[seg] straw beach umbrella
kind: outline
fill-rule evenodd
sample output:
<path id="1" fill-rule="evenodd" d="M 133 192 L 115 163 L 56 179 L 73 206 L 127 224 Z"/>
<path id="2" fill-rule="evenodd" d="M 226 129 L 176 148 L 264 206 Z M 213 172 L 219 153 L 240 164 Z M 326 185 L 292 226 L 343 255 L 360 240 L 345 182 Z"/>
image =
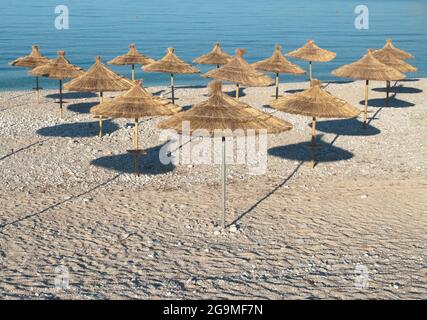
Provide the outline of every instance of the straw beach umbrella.
<path id="1" fill-rule="evenodd" d="M 29 55 L 18 58 L 10 63 L 10 65 L 15 66 L 23 67 L 32 69 L 38 66 L 48 63 L 50 59 L 44 56 L 42 56 L 37 45 L 33 45 L 31 53 Z M 36 81 L 36 85 L 35 88 L 33 88 L 36 92 L 36 98 L 38 103 L 40 103 L 40 89 L 42 89 L 39 85 L 39 76 L 35 76 Z"/>
<path id="2" fill-rule="evenodd" d="M 132 80 L 135 80 L 135 65 L 140 65 L 144 66 L 154 62 L 155 60 L 148 57 L 138 52 L 136 48 L 135 44 L 131 44 L 130 46 L 129 44 L 129 49 L 128 53 L 125 54 L 117 57 L 109 61 L 108 64 L 117 65 L 131 65 L 132 67 Z"/>
<path id="3" fill-rule="evenodd" d="M 194 63 L 208 65 L 216 65 L 218 69 L 221 65 L 224 65 L 228 63 L 232 58 L 232 56 L 223 51 L 221 47 L 219 42 L 217 42 L 214 46 L 212 50 L 212 51 L 193 60 Z"/>
<path id="4" fill-rule="evenodd" d="M 293 126 L 285 121 L 281 120 L 228 96 L 222 92 L 222 83 L 219 81 L 214 81 L 209 84 L 209 98 L 205 101 L 197 104 L 187 111 L 179 113 L 159 123 L 158 127 L 162 129 L 171 129 L 183 135 L 190 135 L 195 131 L 204 130 L 209 137 L 222 137 L 222 168 L 221 172 L 222 188 L 222 226 L 225 227 L 225 211 L 226 207 L 225 202 L 226 185 L 225 144 L 225 137 L 235 134 L 234 130 L 238 130 L 242 131 L 246 134 L 253 132 L 257 134 L 268 133 L 272 134 L 290 130 Z M 184 122 L 189 122 L 190 126 L 188 132 L 183 126 Z"/>
<path id="5" fill-rule="evenodd" d="M 154 96 L 144 88 L 139 80 L 134 82 L 133 86 L 128 91 L 113 99 L 102 103 L 91 108 L 90 112 L 96 115 L 102 114 L 114 118 L 125 118 L 134 119 L 135 126 L 134 127 L 133 150 L 128 151 L 136 156 L 136 161 L 138 155 L 142 150 L 139 149 L 139 142 L 138 127 L 140 118 L 154 116 L 167 116 L 172 115 L 180 111 L 180 107 L 158 97 Z"/>
<path id="6" fill-rule="evenodd" d="M 360 110 L 357 108 L 352 106 L 345 101 L 340 99 L 321 89 L 319 80 L 313 80 L 310 88 L 302 92 L 280 98 L 279 100 L 272 100 L 271 105 L 274 109 L 288 113 L 312 117 L 312 156 L 311 167 L 314 168 L 316 159 L 315 157 L 316 141 L 316 118 L 351 118 L 356 117 L 360 114 Z"/>
<path id="7" fill-rule="evenodd" d="M 387 52 L 392 54 L 395 57 L 402 60 L 413 59 L 414 59 L 414 56 L 411 54 L 405 51 L 394 46 L 394 45 L 391 39 L 387 39 L 386 42 L 386 43 L 382 49 L 376 50 L 378 51 L 384 53 L 382 52 Z"/>
<path id="8" fill-rule="evenodd" d="M 365 99 L 364 122 L 365 127 L 367 123 L 368 104 L 369 82 L 370 80 L 385 81 L 400 80 L 405 78 L 405 75 L 393 68 L 381 62 L 374 57 L 372 49 L 367 51 L 369 52 L 359 60 L 350 64 L 341 67 L 332 71 L 333 76 L 348 78 L 359 80 L 366 80 L 365 89 Z"/>
<path id="9" fill-rule="evenodd" d="M 60 107 L 61 119 L 63 116 L 63 112 L 62 87 L 62 83 L 64 79 L 76 78 L 84 73 L 83 69 L 70 63 L 65 57 L 65 51 L 57 51 L 57 57 L 46 64 L 37 67 L 30 71 L 29 73 L 36 76 L 45 76 L 49 78 L 59 80 Z"/>
<path id="10" fill-rule="evenodd" d="M 194 67 L 189 64 L 185 62 L 175 55 L 173 48 L 168 48 L 165 56 L 161 59 L 152 63 L 142 67 L 144 71 L 149 72 L 153 72 L 170 73 L 171 75 L 172 103 L 175 103 L 174 89 L 175 85 L 174 80 L 174 74 L 193 74 L 200 73 L 200 71 Z"/>
<path id="11" fill-rule="evenodd" d="M 373 56 L 379 60 L 381 62 L 397 70 L 402 73 L 415 72 L 417 71 L 417 68 L 402 60 L 396 57 L 391 51 L 387 50 L 376 50 L 378 51 L 373 51 Z M 388 106 L 389 95 L 390 87 L 390 81 L 386 81 L 386 106 Z"/>
<path id="12" fill-rule="evenodd" d="M 278 99 L 279 93 L 279 74 L 283 73 L 286 74 L 305 74 L 305 71 L 297 65 L 292 63 L 286 59 L 283 55 L 281 51 L 281 46 L 278 44 L 276 44 L 274 54 L 269 58 L 252 64 L 252 66 L 259 70 L 268 72 L 272 72 L 276 74 L 276 99 Z"/>
<path id="13" fill-rule="evenodd" d="M 332 60 L 336 57 L 336 53 L 328 50 L 323 49 L 319 47 L 315 44 L 313 40 L 308 40 L 308 42 L 302 47 L 288 53 L 287 56 L 293 57 L 305 61 L 309 61 L 310 75 L 310 81 L 313 79 L 312 74 L 312 62 L 328 62 Z"/>
<path id="14" fill-rule="evenodd" d="M 103 92 L 116 92 L 129 90 L 133 86 L 133 82 L 122 76 L 117 74 L 105 66 L 102 62 L 100 56 L 96 56 L 96 61 L 85 73 L 65 84 L 64 88 L 69 91 L 86 92 L 99 92 L 101 104 L 103 101 Z M 102 114 L 99 114 L 99 137 L 102 137 Z"/>
<path id="15" fill-rule="evenodd" d="M 239 86 L 242 85 L 253 87 L 269 86 L 274 84 L 274 80 L 262 73 L 258 71 L 245 60 L 243 56 L 246 51 L 243 49 L 237 49 L 236 54 L 227 64 L 222 67 L 218 69 L 211 70 L 204 74 L 203 77 L 216 79 L 224 81 L 228 81 L 236 84 L 236 98 L 239 98 Z"/>

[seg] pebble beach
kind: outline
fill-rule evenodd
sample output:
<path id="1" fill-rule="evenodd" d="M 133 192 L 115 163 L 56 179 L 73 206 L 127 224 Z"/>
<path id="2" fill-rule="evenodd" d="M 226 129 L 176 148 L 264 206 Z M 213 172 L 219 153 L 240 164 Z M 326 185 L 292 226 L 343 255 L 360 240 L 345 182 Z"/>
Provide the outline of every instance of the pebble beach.
<path id="1" fill-rule="evenodd" d="M 227 220 L 231 225 L 224 230 L 220 228 L 220 165 L 171 164 L 165 166 L 159 160 L 159 150 L 165 143 L 157 126 L 160 117 L 140 120 L 140 146 L 148 152 L 140 158 L 140 175 L 133 174 L 133 159 L 126 151 L 132 147 L 133 119 L 108 119 L 104 121 L 105 136 L 98 138 L 98 121 L 88 111 L 100 99 L 96 95 L 65 92 L 64 119 L 59 118 L 58 95 L 56 90 L 42 90 L 42 104 L 36 104 L 34 91 L 0 91 L 0 297 L 7 299 L 210 299 L 427 299 L 427 179 L 427 78 L 392 82 L 389 105 L 385 107 L 385 83 L 372 81 L 369 99 L 369 124 L 365 129 L 360 119 L 318 119 L 318 163 L 314 169 L 310 169 L 310 118 L 282 113 L 269 107 L 275 88 L 242 88 L 241 100 L 293 124 L 293 130 L 268 137 L 268 164 L 266 173 L 253 175 L 246 165 L 230 164 L 227 169 Z M 364 83 L 360 81 L 323 82 L 324 89 L 357 107 L 363 108 Z M 177 86 L 177 104 L 184 108 L 206 99 L 207 88 Z M 308 83 L 281 83 L 280 92 L 287 95 L 308 88 Z M 148 87 L 149 91 L 165 98 L 170 96 L 169 87 Z M 63 270 L 67 271 L 68 286 L 59 288 L 55 283 Z M 225 86 L 225 91 L 234 92 L 234 86 Z M 105 94 L 107 99 L 117 94 Z"/>

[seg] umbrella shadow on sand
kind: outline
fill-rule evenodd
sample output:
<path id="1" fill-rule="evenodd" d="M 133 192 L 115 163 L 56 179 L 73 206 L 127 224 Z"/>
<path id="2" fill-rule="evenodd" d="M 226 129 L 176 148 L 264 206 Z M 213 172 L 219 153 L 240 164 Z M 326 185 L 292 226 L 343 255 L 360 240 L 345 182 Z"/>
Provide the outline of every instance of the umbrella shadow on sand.
<path id="1" fill-rule="evenodd" d="M 159 96 L 165 93 L 167 91 L 163 89 L 162 89 L 154 92 L 152 92 L 153 95 L 158 96 Z"/>
<path id="2" fill-rule="evenodd" d="M 65 92 L 62 94 L 62 98 L 65 99 L 76 99 L 87 98 L 98 97 L 98 95 L 94 93 L 88 92 Z M 55 94 L 50 94 L 46 96 L 46 98 L 57 99 L 61 98 L 60 97 L 59 93 L 53 93 Z"/>
<path id="3" fill-rule="evenodd" d="M 81 103 L 77 103 L 68 105 L 67 109 L 73 112 L 83 114 L 89 114 L 92 107 L 100 103 L 98 102 L 83 102 Z"/>
<path id="4" fill-rule="evenodd" d="M 312 160 L 312 154 L 311 141 L 309 142 L 304 142 L 288 145 L 275 147 L 268 149 L 268 154 L 277 157 L 285 159 L 304 162 L 308 162 Z M 322 135 L 318 135 L 316 143 L 316 163 L 327 162 L 334 162 L 351 159 L 354 155 L 350 152 L 341 148 L 335 146 L 322 140 Z"/>
<path id="5" fill-rule="evenodd" d="M 305 91 L 307 89 L 288 89 L 290 90 L 286 90 L 285 93 L 292 94 L 293 94 Z"/>
<path id="6" fill-rule="evenodd" d="M 37 130 L 37 134 L 42 136 L 55 137 L 68 137 L 72 138 L 83 137 L 94 137 L 98 135 L 99 129 L 99 125 L 98 121 L 94 121 L 90 122 L 74 123 L 69 123 L 61 124 L 49 127 L 42 128 Z M 110 119 L 103 121 L 103 128 L 104 134 L 110 134 L 115 131 L 119 129 L 119 126 Z"/>
<path id="7" fill-rule="evenodd" d="M 386 105 L 386 97 L 382 98 L 372 99 L 368 100 L 368 106 L 373 107 L 377 107 L 398 108 L 403 108 L 416 106 L 413 103 L 402 100 L 396 98 L 396 93 L 395 93 L 389 97 L 388 105 Z M 365 102 L 366 101 L 362 100 L 358 103 L 363 106 L 364 106 Z"/>
<path id="8" fill-rule="evenodd" d="M 421 80 L 417 78 L 406 78 L 398 81 L 401 82 L 416 82 Z"/>
<path id="9" fill-rule="evenodd" d="M 335 120 L 317 121 L 316 126 L 317 130 L 326 133 L 335 134 L 341 136 L 371 136 L 379 134 L 381 131 L 377 128 L 369 124 L 364 127 L 363 123 L 356 118 L 352 118 L 350 119 L 341 119 Z M 311 123 L 309 125 L 311 128 Z"/>
<path id="10" fill-rule="evenodd" d="M 230 96 L 234 98 L 236 97 L 236 89 L 233 90 L 224 92 L 225 93 Z M 240 87 L 239 90 L 239 97 L 243 97 L 246 96 L 245 89 L 246 88 Z"/>
<path id="11" fill-rule="evenodd" d="M 173 171 L 175 167 L 172 163 L 164 164 L 160 161 L 159 154 L 160 150 L 166 143 L 143 150 L 147 153 L 138 156 L 138 170 L 139 174 L 154 175 L 162 174 Z M 135 172 L 135 156 L 129 153 L 124 153 L 117 155 L 105 156 L 91 161 L 91 165 L 113 171 L 123 173 L 128 173 L 130 174 Z"/>
<path id="12" fill-rule="evenodd" d="M 401 85 L 397 85 L 399 86 L 391 86 L 389 90 L 390 93 L 408 94 L 412 94 L 421 93 L 424 91 L 418 88 L 409 87 Z M 379 88 L 374 88 L 372 89 L 373 91 L 386 93 L 387 92 L 387 88 L 385 87 L 377 87 Z"/>

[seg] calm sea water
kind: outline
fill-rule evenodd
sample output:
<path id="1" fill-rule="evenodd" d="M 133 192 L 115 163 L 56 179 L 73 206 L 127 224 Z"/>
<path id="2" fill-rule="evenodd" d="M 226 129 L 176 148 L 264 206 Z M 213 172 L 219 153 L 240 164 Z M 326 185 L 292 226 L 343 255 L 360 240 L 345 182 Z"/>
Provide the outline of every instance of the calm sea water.
<path id="1" fill-rule="evenodd" d="M 129 43 L 135 42 L 140 51 L 154 58 L 162 57 L 167 46 L 173 46 L 179 56 L 188 61 L 210 50 L 214 41 L 220 41 L 226 51 L 233 54 L 235 47 L 247 48 L 246 60 L 253 62 L 270 56 L 276 43 L 280 43 L 286 52 L 303 45 L 310 37 L 323 47 L 337 52 L 337 58 L 330 63 L 314 65 L 314 76 L 323 80 L 333 79 L 330 73 L 334 68 L 357 59 L 369 49 L 382 47 L 386 38 L 392 38 L 398 46 L 413 53 L 417 57 L 412 63 L 420 69 L 410 77 L 427 77 L 427 0 L 329 0 L 316 1 L 308 0 L 233 0 L 200 1 L 194 0 L 133 0 L 114 1 L 110 0 L 45 0 L 41 1 L 27 0 L 0 0 L 0 90 L 32 88 L 33 80 L 24 69 L 9 66 L 8 61 L 28 53 L 32 44 L 40 44 L 42 53 L 54 58 L 58 49 L 65 50 L 70 61 L 84 68 L 93 64 L 95 55 L 101 55 L 105 61 L 127 51 Z M 357 30 L 354 26 L 355 15 L 354 10 L 358 4 L 368 5 L 370 15 L 370 30 Z M 57 30 L 54 25 L 55 17 L 54 8 L 58 5 L 68 5 L 70 16 L 70 30 Z M 169 76 L 164 74 L 144 73 L 138 68 L 138 77 L 143 76 L 146 86 L 169 84 Z M 206 80 L 197 75 L 178 75 L 177 85 L 204 85 Z M 130 77 L 130 67 L 112 67 L 120 73 Z M 56 87 L 57 82 L 43 78 L 43 88 Z M 306 80 L 304 76 L 295 77 L 285 76 L 285 81 Z M 306 69 L 307 63 L 295 61 Z M 201 66 L 203 72 L 210 68 Z"/>

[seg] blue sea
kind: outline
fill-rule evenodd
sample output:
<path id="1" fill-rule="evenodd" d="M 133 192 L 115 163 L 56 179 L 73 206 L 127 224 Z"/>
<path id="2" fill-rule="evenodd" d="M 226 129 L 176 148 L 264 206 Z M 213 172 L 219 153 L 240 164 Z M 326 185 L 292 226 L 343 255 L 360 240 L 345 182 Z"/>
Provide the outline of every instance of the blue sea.
<path id="1" fill-rule="evenodd" d="M 397 46 L 411 52 L 416 58 L 412 63 L 420 69 L 410 77 L 427 77 L 427 0 L 324 0 L 320 1 L 306 0 L 243 0 L 226 1 L 168 0 L 123 0 L 119 1 L 107 0 L 45 0 L 41 1 L 27 0 L 0 0 L 0 90 L 30 89 L 33 85 L 34 79 L 27 75 L 27 69 L 8 66 L 8 62 L 19 56 L 28 54 L 32 44 L 38 44 L 45 55 L 55 58 L 57 50 L 65 50 L 70 61 L 86 69 L 94 62 L 95 55 L 101 55 L 105 61 L 126 52 L 129 44 L 134 42 L 142 53 L 157 59 L 163 56 L 167 47 L 174 47 L 178 56 L 188 61 L 211 50 L 213 43 L 220 40 L 224 49 L 230 53 L 239 47 L 247 49 L 246 59 L 251 62 L 266 58 L 272 54 L 275 44 L 280 42 L 285 53 L 301 46 L 309 39 L 314 39 L 318 45 L 337 52 L 337 58 L 330 63 L 314 64 L 314 76 L 322 80 L 334 80 L 330 73 L 334 68 L 360 58 L 368 48 L 381 48 L 387 38 L 392 38 Z M 138 67 L 136 76 L 143 77 L 146 86 L 169 85 L 169 74 L 144 73 Z M 69 29 L 59 31 L 55 26 L 55 8 L 59 5 L 66 5 L 69 11 Z M 369 29 L 356 29 L 355 24 L 356 15 L 355 8 L 359 5 L 365 5 L 369 10 Z M 204 85 L 208 81 L 197 75 L 177 75 L 177 85 Z M 113 66 L 114 70 L 130 78 L 130 67 Z M 285 76 L 283 81 L 305 81 L 307 76 Z M 55 80 L 43 79 L 42 86 L 46 88 L 58 86 Z M 307 70 L 307 63 L 293 60 Z M 199 66 L 204 73 L 209 66 Z"/>

